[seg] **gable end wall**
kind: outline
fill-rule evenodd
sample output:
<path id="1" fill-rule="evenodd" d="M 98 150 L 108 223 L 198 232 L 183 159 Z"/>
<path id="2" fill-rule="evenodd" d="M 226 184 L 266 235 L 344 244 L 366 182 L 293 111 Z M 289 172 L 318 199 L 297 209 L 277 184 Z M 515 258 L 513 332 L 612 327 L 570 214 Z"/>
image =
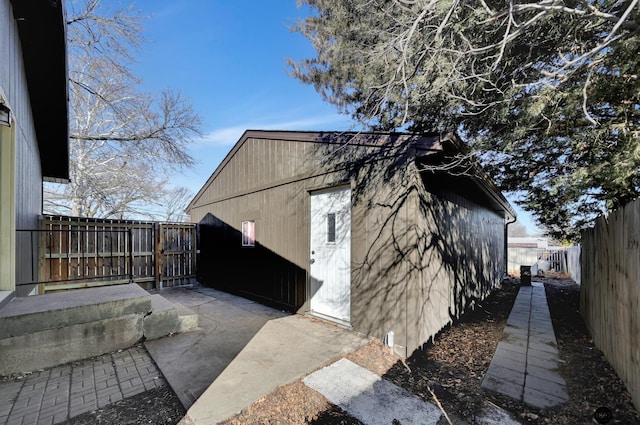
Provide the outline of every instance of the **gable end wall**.
<path id="1" fill-rule="evenodd" d="M 354 330 L 380 338 L 393 330 L 398 353 L 406 356 L 426 342 L 474 302 L 483 298 L 500 282 L 503 267 L 504 219 L 495 213 L 453 194 L 444 198 L 428 191 L 414 163 L 415 153 L 410 147 L 390 150 L 342 146 L 337 157 L 336 148 L 312 143 L 271 140 L 248 139 L 191 207 L 192 220 L 203 221 L 200 228 L 212 232 L 208 238 L 215 253 L 199 261 L 210 266 L 203 282 L 299 313 L 308 312 L 307 279 L 309 268 L 309 237 L 310 191 L 348 183 L 352 190 L 352 245 L 351 320 Z M 240 248 L 240 228 L 243 220 L 255 220 L 257 248 Z"/>

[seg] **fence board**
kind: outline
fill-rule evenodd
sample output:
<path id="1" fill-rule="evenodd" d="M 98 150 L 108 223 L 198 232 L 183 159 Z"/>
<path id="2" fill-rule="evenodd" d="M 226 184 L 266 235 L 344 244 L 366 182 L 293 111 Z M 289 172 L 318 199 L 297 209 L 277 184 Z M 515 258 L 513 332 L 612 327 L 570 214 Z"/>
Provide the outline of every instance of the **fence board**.
<path id="1" fill-rule="evenodd" d="M 625 384 L 633 399 L 636 408 L 640 408 L 640 277 L 639 270 L 640 266 L 640 200 L 636 200 L 617 211 L 612 212 L 607 218 L 600 217 L 593 228 L 583 231 L 581 260 L 582 276 L 580 300 L 581 304 L 581 312 L 595 344 L 604 354 Z"/>
<path id="2" fill-rule="evenodd" d="M 93 286 L 135 282 L 146 289 L 181 285 L 195 282 L 195 251 L 196 225 L 188 223 L 168 223 L 55 216 L 44 216 L 40 224 L 40 229 L 21 229 L 20 232 L 31 232 L 38 246 L 38 258 L 32 258 L 34 272 L 29 282 L 18 282 L 19 286 L 38 284 L 39 292 Z M 158 267 L 166 263 L 171 267 Z"/>

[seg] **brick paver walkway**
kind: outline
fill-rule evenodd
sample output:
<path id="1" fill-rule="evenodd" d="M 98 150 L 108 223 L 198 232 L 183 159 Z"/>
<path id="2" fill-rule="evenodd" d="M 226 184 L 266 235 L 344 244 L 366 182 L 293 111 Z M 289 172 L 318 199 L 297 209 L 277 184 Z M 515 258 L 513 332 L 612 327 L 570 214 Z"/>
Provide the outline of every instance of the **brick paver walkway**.
<path id="1" fill-rule="evenodd" d="M 77 415 L 103 407 L 117 401 L 165 385 L 165 380 L 145 349 L 138 345 L 129 349 L 85 360 L 34 372 L 20 379 L 17 378 L 0 383 L 0 425 L 50 425 L 62 422 Z"/>

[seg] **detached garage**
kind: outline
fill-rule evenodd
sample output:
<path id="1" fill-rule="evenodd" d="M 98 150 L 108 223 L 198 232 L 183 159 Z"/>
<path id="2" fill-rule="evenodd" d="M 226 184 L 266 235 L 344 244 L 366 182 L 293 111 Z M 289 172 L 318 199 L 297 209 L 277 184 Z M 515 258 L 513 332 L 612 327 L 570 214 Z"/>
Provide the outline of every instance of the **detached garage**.
<path id="1" fill-rule="evenodd" d="M 468 308 L 488 295 L 504 276 L 506 269 L 506 223 L 516 216 L 504 197 L 478 168 L 464 164 L 442 167 L 458 150 L 456 136 L 361 133 L 260 131 L 249 130 L 243 135 L 187 207 L 192 220 L 200 223 L 199 281 L 203 284 L 234 293 L 295 313 L 309 314 L 345 325 L 371 336 L 393 339 L 397 354 L 408 356 Z"/>

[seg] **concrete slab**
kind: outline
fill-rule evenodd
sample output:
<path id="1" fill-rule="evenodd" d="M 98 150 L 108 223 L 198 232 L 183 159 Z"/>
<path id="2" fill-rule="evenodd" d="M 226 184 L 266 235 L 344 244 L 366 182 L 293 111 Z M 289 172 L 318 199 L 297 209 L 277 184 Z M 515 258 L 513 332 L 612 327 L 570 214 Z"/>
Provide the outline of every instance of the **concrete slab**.
<path id="1" fill-rule="evenodd" d="M 530 378 L 539 378 L 547 381 L 551 381 L 565 386 L 566 382 L 554 369 L 542 366 L 538 366 L 531 364 L 527 364 L 527 376 Z"/>
<path id="2" fill-rule="evenodd" d="M 548 333 L 536 333 L 532 331 L 529 336 L 530 343 L 539 344 L 545 344 L 553 347 L 557 347 L 555 339 L 553 335 Z"/>
<path id="3" fill-rule="evenodd" d="M 526 338 L 529 332 L 528 327 L 529 326 L 521 327 L 517 327 L 507 324 L 504 329 L 503 331 L 505 334 L 514 335 L 518 335 L 524 338 Z"/>
<path id="4" fill-rule="evenodd" d="M 130 314 L 124 316 L 68 326 L 61 328 L 47 330 L 9 338 L 0 339 L 0 351 L 3 355 L 0 359 L 0 374 L 7 375 L 14 373 L 25 372 L 46 368 L 130 347 L 139 341 L 143 335 L 143 316 L 139 314 Z"/>
<path id="5" fill-rule="evenodd" d="M 201 327 L 209 329 L 156 340 L 145 344 L 167 379 L 181 399 L 185 398 L 190 407 L 182 423 L 200 425 L 217 423 L 232 416 L 264 396 L 277 387 L 291 382 L 366 344 L 369 340 L 352 331 L 314 318 L 288 314 L 227 294 L 206 288 L 185 295 L 184 301 L 195 303 L 188 308 L 200 313 Z M 201 395 L 196 394 L 208 378 L 210 385 L 205 386 Z M 189 392 L 197 399 L 193 402 Z M 200 338 L 189 339 L 199 334 Z M 206 372 L 208 377 L 202 377 Z"/>
<path id="6" fill-rule="evenodd" d="M 527 329 L 529 325 L 529 321 L 528 318 L 526 319 L 518 317 L 513 317 L 515 318 L 509 318 L 507 322 L 507 326 L 508 325 L 515 327 Z"/>
<path id="7" fill-rule="evenodd" d="M 555 340 L 555 334 L 553 330 L 553 327 L 551 323 L 545 324 L 544 325 L 536 323 L 532 323 L 532 324 L 529 329 L 530 330 L 530 334 L 539 335 L 553 335 Z"/>
<path id="8" fill-rule="evenodd" d="M 491 374 L 487 373 L 482 383 L 482 388 L 500 393 L 512 398 L 519 400 L 522 399 L 524 386 L 516 383 L 511 382 L 495 376 Z"/>
<path id="9" fill-rule="evenodd" d="M 562 382 L 552 381 L 528 374 L 526 377 L 525 387 L 548 395 L 556 398 L 559 402 L 563 402 L 569 400 L 566 388 L 566 383 L 563 379 Z"/>
<path id="10" fill-rule="evenodd" d="M 94 356 L 130 347 L 143 337 L 143 319 L 151 309 L 151 296 L 136 284 L 125 284 L 112 286 L 102 287 L 16 298 L 0 309 L 0 349 L 4 353 L 0 358 L 0 374 L 8 374 L 32 371 Z"/>
<path id="11" fill-rule="evenodd" d="M 175 288 L 165 288 L 157 293 L 174 304 L 185 307 L 198 316 L 198 328 L 189 332 L 145 342 L 145 346 L 158 365 L 168 382 L 187 410 L 244 348 L 268 321 L 288 316 L 288 314 L 262 305 L 249 300 L 197 285 L 193 287 Z"/>
<path id="12" fill-rule="evenodd" d="M 557 357 L 559 353 L 557 350 L 553 350 L 549 347 L 543 350 L 539 350 L 540 346 L 533 347 L 532 345 L 527 352 L 527 356 L 529 357 L 548 358 L 557 358 Z"/>
<path id="13" fill-rule="evenodd" d="M 558 369 L 561 363 L 559 359 L 547 357 L 543 358 L 532 356 L 528 356 L 527 361 L 528 366 L 545 368 L 547 370 L 554 370 Z"/>
<path id="14" fill-rule="evenodd" d="M 512 334 L 504 333 L 502 339 L 500 343 L 504 345 L 503 349 L 507 350 L 525 353 L 527 347 L 528 341 L 527 337 L 520 334 Z M 512 348 L 514 347 L 519 347 L 516 349 Z"/>
<path id="15" fill-rule="evenodd" d="M 494 356 L 521 362 L 524 363 L 526 362 L 526 358 L 527 352 L 525 347 L 516 351 L 513 346 L 507 343 L 500 342 L 497 347 Z"/>
<path id="16" fill-rule="evenodd" d="M 495 358 L 494 358 L 489 365 L 489 370 L 486 372 L 498 376 L 502 376 L 509 381 L 524 383 L 524 377 L 527 367 L 526 363 L 514 361 L 509 358 Z"/>
<path id="17" fill-rule="evenodd" d="M 535 339 L 531 338 L 529 342 L 529 350 L 531 350 L 548 353 L 556 356 L 560 353 L 556 347 L 555 341 L 549 342 L 539 342 Z"/>
<path id="18" fill-rule="evenodd" d="M 521 287 L 508 320 L 502 340 L 499 344 L 481 386 L 485 389 L 498 392 L 536 407 L 547 408 L 569 401 L 565 380 L 558 374 L 557 369 L 560 362 L 559 354 L 543 285 L 536 284 L 531 287 Z M 525 323 L 529 323 L 524 329 L 528 332 L 522 332 L 520 328 Z"/>
<path id="19" fill-rule="evenodd" d="M 303 381 L 306 385 L 322 394 L 331 402 L 362 422 L 370 425 L 400 423 L 404 425 L 418 424 L 422 425 L 437 424 L 442 414 L 436 406 L 421 399 L 402 388 L 357 365 L 346 359 L 342 359 L 309 375 Z"/>
<path id="20" fill-rule="evenodd" d="M 518 342 L 517 344 L 510 340 L 508 341 L 502 340 L 498 346 L 498 350 L 502 350 L 508 352 L 516 353 L 520 354 L 525 355 L 527 351 L 526 339 L 524 344 Z"/>
<path id="21" fill-rule="evenodd" d="M 560 398 L 556 396 L 547 393 L 541 392 L 531 388 L 525 388 L 523 396 L 523 401 L 528 404 L 535 407 L 539 408 L 544 409 L 552 408 L 567 401 L 570 398 Z"/>
<path id="22" fill-rule="evenodd" d="M 177 304 L 179 322 L 180 324 L 178 332 L 187 332 L 198 329 L 199 324 L 198 315 L 186 307 L 180 304 Z"/>

